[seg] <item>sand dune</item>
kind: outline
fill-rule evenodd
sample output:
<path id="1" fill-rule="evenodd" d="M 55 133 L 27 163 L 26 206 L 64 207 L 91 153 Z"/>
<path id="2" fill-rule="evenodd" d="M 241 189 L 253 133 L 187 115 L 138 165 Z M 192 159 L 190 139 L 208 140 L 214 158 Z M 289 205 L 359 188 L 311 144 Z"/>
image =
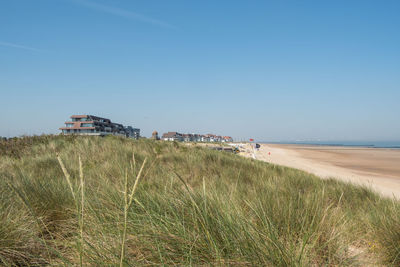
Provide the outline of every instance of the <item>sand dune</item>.
<path id="1" fill-rule="evenodd" d="M 260 149 L 254 153 L 257 159 L 276 164 L 300 169 L 324 178 L 334 177 L 346 181 L 369 186 L 376 191 L 388 196 L 400 198 L 400 150 L 392 149 L 363 148 L 355 147 L 323 146 L 301 145 L 262 144 Z M 245 147 L 246 152 L 240 153 L 244 156 L 252 157 L 252 148 L 248 143 Z"/>

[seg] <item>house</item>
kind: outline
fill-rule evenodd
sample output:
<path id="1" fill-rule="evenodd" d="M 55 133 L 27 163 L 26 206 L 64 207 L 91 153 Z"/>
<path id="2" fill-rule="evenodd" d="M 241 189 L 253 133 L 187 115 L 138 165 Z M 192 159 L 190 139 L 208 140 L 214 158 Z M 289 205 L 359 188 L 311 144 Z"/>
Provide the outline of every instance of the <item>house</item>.
<path id="1" fill-rule="evenodd" d="M 182 135 L 183 137 L 183 141 L 188 142 L 194 141 L 194 135 L 192 134 L 184 134 Z"/>
<path id="2" fill-rule="evenodd" d="M 229 136 L 223 136 L 222 138 L 222 142 L 233 142 L 233 138 Z"/>
<path id="3" fill-rule="evenodd" d="M 208 138 L 207 135 L 202 135 L 201 138 L 201 142 L 210 142 L 209 136 Z"/>
<path id="4" fill-rule="evenodd" d="M 205 136 L 205 140 L 208 140 L 205 142 L 216 142 L 217 138 L 216 135 L 212 134 L 206 134 Z"/>
<path id="5" fill-rule="evenodd" d="M 198 134 L 193 134 L 193 141 L 196 142 L 201 142 L 202 135 Z"/>
<path id="6" fill-rule="evenodd" d="M 183 141 L 184 139 L 183 140 L 183 135 L 177 132 L 168 132 L 163 134 L 161 139 L 165 141 Z"/>

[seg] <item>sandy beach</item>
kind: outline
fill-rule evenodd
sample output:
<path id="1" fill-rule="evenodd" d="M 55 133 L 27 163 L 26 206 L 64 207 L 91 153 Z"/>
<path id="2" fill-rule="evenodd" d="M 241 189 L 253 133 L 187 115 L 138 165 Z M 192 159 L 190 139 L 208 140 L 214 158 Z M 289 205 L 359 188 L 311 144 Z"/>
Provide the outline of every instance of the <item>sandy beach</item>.
<path id="1" fill-rule="evenodd" d="M 265 161 L 271 163 L 300 169 L 324 178 L 330 177 L 358 184 L 369 186 L 374 190 L 386 196 L 400 198 L 400 149 L 394 149 L 365 148 L 357 147 L 324 146 L 306 145 L 263 144 L 262 144 L 260 148 L 254 155 L 256 159 Z M 253 150 L 248 143 L 242 149 L 241 155 L 249 157 L 253 157 Z"/>

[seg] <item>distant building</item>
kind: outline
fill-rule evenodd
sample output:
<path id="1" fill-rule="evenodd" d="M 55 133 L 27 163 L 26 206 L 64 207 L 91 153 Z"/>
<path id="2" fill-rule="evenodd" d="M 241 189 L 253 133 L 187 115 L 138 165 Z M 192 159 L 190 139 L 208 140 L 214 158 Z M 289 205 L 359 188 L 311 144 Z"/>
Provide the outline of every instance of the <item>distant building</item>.
<path id="1" fill-rule="evenodd" d="M 157 131 L 153 131 L 151 139 L 158 140 L 160 139 L 158 135 L 158 132 Z"/>
<path id="2" fill-rule="evenodd" d="M 233 142 L 233 138 L 229 136 L 223 136 L 221 141 L 224 142 Z"/>
<path id="3" fill-rule="evenodd" d="M 136 139 L 139 139 L 140 137 L 140 129 L 138 128 L 134 128 L 130 126 L 126 126 L 128 127 L 125 127 L 125 131 L 128 138 L 129 137 Z"/>
<path id="4" fill-rule="evenodd" d="M 193 141 L 196 142 L 201 142 L 202 136 L 203 135 L 197 134 L 193 134 Z"/>
<path id="5" fill-rule="evenodd" d="M 164 133 L 162 136 L 162 140 L 167 141 L 182 141 L 184 140 L 183 135 L 177 132 L 167 132 L 169 133 Z"/>
<path id="6" fill-rule="evenodd" d="M 140 129 L 129 126 L 124 126 L 118 123 L 114 123 L 109 119 L 95 116 L 91 115 L 71 115 L 71 121 L 65 122 L 65 127 L 58 128 L 62 131 L 63 134 L 90 135 L 104 136 L 107 135 L 115 135 L 129 137 L 137 139 L 140 137 Z"/>
<path id="7" fill-rule="evenodd" d="M 182 135 L 183 137 L 183 141 L 188 142 L 194 141 L 194 137 L 193 134 L 184 134 Z"/>
<path id="8" fill-rule="evenodd" d="M 210 140 L 209 136 L 205 135 L 202 135 L 201 138 L 201 142 L 210 142 Z"/>

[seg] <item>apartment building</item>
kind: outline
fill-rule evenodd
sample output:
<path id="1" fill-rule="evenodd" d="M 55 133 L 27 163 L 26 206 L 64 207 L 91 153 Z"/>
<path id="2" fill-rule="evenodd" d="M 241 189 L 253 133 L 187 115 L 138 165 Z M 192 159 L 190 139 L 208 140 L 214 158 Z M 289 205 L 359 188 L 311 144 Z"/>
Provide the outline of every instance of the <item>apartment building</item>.
<path id="1" fill-rule="evenodd" d="M 99 136 L 112 135 L 123 136 L 138 139 L 140 136 L 140 129 L 129 126 L 125 126 L 121 124 L 112 122 L 110 119 L 100 117 L 91 115 L 71 115 L 71 121 L 65 122 L 65 127 L 58 128 L 62 131 L 62 134 L 90 135 L 95 135 Z"/>

